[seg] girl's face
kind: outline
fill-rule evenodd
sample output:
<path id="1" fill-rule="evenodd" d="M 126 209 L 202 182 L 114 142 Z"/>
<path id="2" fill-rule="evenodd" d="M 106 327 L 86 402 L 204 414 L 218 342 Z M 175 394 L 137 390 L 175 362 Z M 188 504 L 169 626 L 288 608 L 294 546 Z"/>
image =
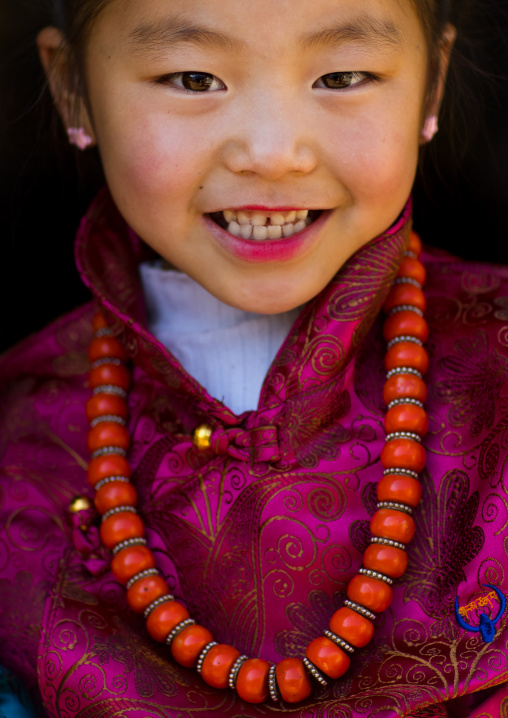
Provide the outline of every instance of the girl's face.
<path id="1" fill-rule="evenodd" d="M 411 0 L 143 0 L 113 0 L 97 19 L 89 42 L 86 65 L 92 124 L 113 198 L 129 225 L 168 262 L 189 275 L 222 301 L 247 311 L 273 313 L 292 309 L 314 297 L 352 254 L 395 221 L 410 193 L 417 163 L 427 81 L 427 47 L 419 19 Z"/>

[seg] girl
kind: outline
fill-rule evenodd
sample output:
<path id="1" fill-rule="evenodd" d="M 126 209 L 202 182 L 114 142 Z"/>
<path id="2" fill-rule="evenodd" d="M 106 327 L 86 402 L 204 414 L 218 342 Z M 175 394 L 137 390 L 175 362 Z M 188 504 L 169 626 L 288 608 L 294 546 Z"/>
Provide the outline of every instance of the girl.
<path id="1" fill-rule="evenodd" d="M 411 190 L 420 148 L 434 136 L 454 34 L 445 3 L 428 0 L 154 0 L 66 0 L 54 7 L 58 25 L 39 34 L 39 51 L 70 141 L 82 150 L 97 144 L 107 182 L 82 222 L 76 245 L 77 266 L 95 299 L 3 357 L 2 450 L 2 663 L 37 689 L 38 710 L 51 716 L 260 716 L 276 710 L 292 716 L 502 715 L 508 698 L 505 620 L 507 500 L 504 479 L 508 358 L 506 298 L 508 275 L 504 268 L 462 262 L 434 251 L 420 256 L 421 242 L 411 230 Z"/>

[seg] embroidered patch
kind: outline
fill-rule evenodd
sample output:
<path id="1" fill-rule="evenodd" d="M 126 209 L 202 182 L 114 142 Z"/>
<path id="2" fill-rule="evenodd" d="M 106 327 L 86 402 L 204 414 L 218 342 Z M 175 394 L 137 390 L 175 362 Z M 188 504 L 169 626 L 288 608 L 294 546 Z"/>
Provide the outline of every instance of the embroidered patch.
<path id="1" fill-rule="evenodd" d="M 485 642 L 489 643 L 493 641 L 496 633 L 496 629 L 495 625 L 501 618 L 506 608 L 506 598 L 496 586 L 486 583 L 483 587 L 491 589 L 490 593 L 472 600 L 465 607 L 459 607 L 459 597 L 456 598 L 455 607 L 455 613 L 456 619 L 460 627 L 466 631 L 478 633 L 479 632 Z M 479 615 L 479 624 L 475 625 L 471 624 L 469 616 L 471 612 L 475 617 L 478 617 L 478 613 L 473 613 L 481 609 L 485 606 L 488 606 L 492 612 L 498 602 L 500 604 L 495 618 L 490 618 L 485 611 Z"/>

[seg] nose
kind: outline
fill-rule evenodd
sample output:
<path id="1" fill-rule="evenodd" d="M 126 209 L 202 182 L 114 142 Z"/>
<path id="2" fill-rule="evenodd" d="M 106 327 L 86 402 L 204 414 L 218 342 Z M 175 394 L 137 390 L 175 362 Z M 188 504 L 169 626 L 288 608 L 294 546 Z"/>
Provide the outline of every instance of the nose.
<path id="1" fill-rule="evenodd" d="M 298 103 L 275 103 L 272 96 L 262 102 L 258 102 L 245 108 L 229 127 L 236 127 L 234 135 L 227 143 L 223 157 L 226 165 L 231 172 L 238 173 L 249 172 L 270 181 L 275 181 L 289 174 L 308 174 L 317 166 L 317 153 L 303 117 L 298 111 Z"/>

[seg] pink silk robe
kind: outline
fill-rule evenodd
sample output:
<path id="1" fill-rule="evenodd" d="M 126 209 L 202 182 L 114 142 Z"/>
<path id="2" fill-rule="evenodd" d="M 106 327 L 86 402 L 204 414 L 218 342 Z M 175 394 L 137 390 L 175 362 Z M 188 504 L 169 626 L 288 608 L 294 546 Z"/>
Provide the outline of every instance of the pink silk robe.
<path id="1" fill-rule="evenodd" d="M 0 464 L 0 661 L 36 689 L 48 715 L 62 717 L 244 718 L 281 713 L 300 718 L 343 718 L 447 715 L 450 708 L 481 717 L 508 715 L 508 662 L 506 613 L 496 620 L 493 642 L 458 625 L 453 605 L 481 604 L 494 585 L 502 595 L 508 593 L 508 271 L 502 267 L 462 262 L 436 251 L 426 255 L 429 341 L 427 466 L 422 474 L 423 500 L 415 515 L 417 530 L 409 549 L 409 569 L 395 584 L 392 606 L 377 619 L 374 640 L 354 655 L 349 673 L 326 688 L 315 687 L 311 698 L 300 706 L 246 705 L 231 691 L 210 689 L 195 672 L 175 665 L 166 646 L 155 643 L 145 631 L 143 619 L 128 609 L 123 591 L 108 569 L 108 558 L 97 539 L 97 517 L 91 512 L 72 518 L 67 508 L 74 495 L 93 495 L 86 478 L 87 461 L 85 403 L 89 396 L 87 350 L 91 337 L 92 303 L 72 312 L 6 354 L 0 362 L 1 401 Z M 257 410 L 237 416 L 203 389 L 145 328 L 137 265 L 148 251 L 119 216 L 106 192 L 101 193 L 81 225 L 76 248 L 79 271 L 136 366 L 129 401 L 133 481 L 139 493 L 139 508 L 159 567 L 175 593 L 220 642 L 231 643 L 244 653 L 276 662 L 287 655 L 304 655 L 307 644 L 327 627 L 330 616 L 342 603 L 348 581 L 357 571 L 368 540 L 384 437 L 382 304 L 399 265 L 410 225 L 409 204 L 398 223 L 351 258 L 326 289 L 303 310 L 267 374 Z M 191 432 L 204 421 L 213 427 L 213 449 L 200 452 L 192 445 Z M 467 613 L 470 626 L 477 627 L 481 610 L 493 619 L 500 606 L 496 595 L 485 608 Z M 472 693 L 485 689 L 478 709 Z"/>

